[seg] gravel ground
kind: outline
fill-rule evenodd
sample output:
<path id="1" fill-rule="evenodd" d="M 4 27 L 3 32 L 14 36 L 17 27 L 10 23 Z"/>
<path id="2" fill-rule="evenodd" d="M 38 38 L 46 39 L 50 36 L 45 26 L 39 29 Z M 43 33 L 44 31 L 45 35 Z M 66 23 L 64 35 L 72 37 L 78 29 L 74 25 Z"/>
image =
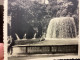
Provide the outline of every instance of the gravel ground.
<path id="1" fill-rule="evenodd" d="M 10 56 L 9 55 L 8 60 L 52 60 L 56 58 L 62 58 L 60 57 L 64 58 L 62 57 L 66 58 L 64 57 L 69 58 L 70 57 L 71 59 L 71 56 L 74 58 L 79 55 L 76 54 L 68 53 L 65 54 L 36 54 L 24 56 Z"/>

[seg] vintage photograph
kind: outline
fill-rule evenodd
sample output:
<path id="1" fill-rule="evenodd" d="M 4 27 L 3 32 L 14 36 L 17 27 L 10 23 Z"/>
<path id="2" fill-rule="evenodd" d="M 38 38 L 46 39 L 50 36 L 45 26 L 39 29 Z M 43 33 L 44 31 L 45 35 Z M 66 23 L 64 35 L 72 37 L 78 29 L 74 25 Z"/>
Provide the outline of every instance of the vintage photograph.
<path id="1" fill-rule="evenodd" d="M 79 51 L 79 0 L 7 0 L 7 32 L 7 50 L 8 60 L 45 60 L 53 60 L 59 58 L 59 59 L 61 58 L 65 59 L 64 58 L 68 59 L 69 58 L 73 58 L 78 57 Z"/>

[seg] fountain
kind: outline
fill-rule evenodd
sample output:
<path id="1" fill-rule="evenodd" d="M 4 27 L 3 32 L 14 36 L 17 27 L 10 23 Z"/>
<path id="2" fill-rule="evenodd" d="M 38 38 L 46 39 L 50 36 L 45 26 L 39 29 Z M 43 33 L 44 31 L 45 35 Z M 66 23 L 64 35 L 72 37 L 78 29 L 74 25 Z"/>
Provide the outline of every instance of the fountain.
<path id="1" fill-rule="evenodd" d="M 26 40 L 22 41 L 24 40 L 20 41 L 15 41 L 19 43 L 16 43 L 13 47 L 13 54 L 24 54 L 28 53 L 26 54 L 35 53 L 42 53 L 40 54 L 45 53 L 54 53 L 58 52 L 59 53 L 60 52 L 61 53 L 65 52 L 63 53 L 69 53 L 70 52 L 74 53 L 78 53 L 78 39 L 76 38 L 77 36 L 76 28 L 74 20 L 72 17 L 59 17 L 61 18 L 57 18 L 51 19 L 51 20 L 48 26 L 47 33 L 48 34 L 43 33 L 45 34 L 42 36 L 43 37 L 39 39 L 35 38 L 36 36 L 36 32 L 34 35 L 34 38 Z M 18 52 L 16 50 L 17 48 Z M 44 36 L 46 35 L 46 37 Z"/>
<path id="2" fill-rule="evenodd" d="M 50 39 L 61 38 L 75 38 L 77 36 L 76 27 L 74 20 L 72 17 L 62 17 L 58 18 L 55 18 L 51 19 L 51 20 L 48 26 L 46 37 L 46 39 Z"/>

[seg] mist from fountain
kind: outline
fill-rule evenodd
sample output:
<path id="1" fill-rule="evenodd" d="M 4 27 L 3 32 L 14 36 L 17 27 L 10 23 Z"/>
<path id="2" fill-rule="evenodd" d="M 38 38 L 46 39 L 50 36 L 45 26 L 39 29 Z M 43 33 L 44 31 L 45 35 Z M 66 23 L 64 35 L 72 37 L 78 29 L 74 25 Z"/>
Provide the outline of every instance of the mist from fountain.
<path id="1" fill-rule="evenodd" d="M 77 36 L 76 27 L 74 20 L 72 17 L 62 17 L 58 18 L 55 18 L 51 19 L 51 20 L 48 26 L 46 37 L 46 39 L 50 39 L 53 38 L 51 39 L 62 38 L 75 38 Z"/>

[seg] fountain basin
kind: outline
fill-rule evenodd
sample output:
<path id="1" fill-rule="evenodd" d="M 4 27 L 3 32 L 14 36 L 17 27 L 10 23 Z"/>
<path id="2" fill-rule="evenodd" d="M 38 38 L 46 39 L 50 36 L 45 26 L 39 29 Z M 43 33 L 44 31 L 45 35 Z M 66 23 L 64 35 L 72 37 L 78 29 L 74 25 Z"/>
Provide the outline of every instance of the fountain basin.
<path id="1" fill-rule="evenodd" d="M 25 44 L 21 45 L 14 45 L 13 48 L 13 55 L 16 55 L 14 54 L 18 55 L 22 54 L 20 55 L 25 54 L 47 54 L 60 53 L 78 53 L 78 38 L 74 38 L 76 39 L 67 39 L 69 40 L 63 39 L 59 39 L 49 40 L 39 41 L 34 43 L 30 43 L 29 45 L 29 43 L 24 45 Z M 16 52 L 16 50 L 17 50 L 17 51 Z"/>
<path id="2" fill-rule="evenodd" d="M 15 45 L 20 45 L 31 44 L 35 43 L 40 41 L 40 38 L 36 39 L 27 39 L 15 40 Z"/>

